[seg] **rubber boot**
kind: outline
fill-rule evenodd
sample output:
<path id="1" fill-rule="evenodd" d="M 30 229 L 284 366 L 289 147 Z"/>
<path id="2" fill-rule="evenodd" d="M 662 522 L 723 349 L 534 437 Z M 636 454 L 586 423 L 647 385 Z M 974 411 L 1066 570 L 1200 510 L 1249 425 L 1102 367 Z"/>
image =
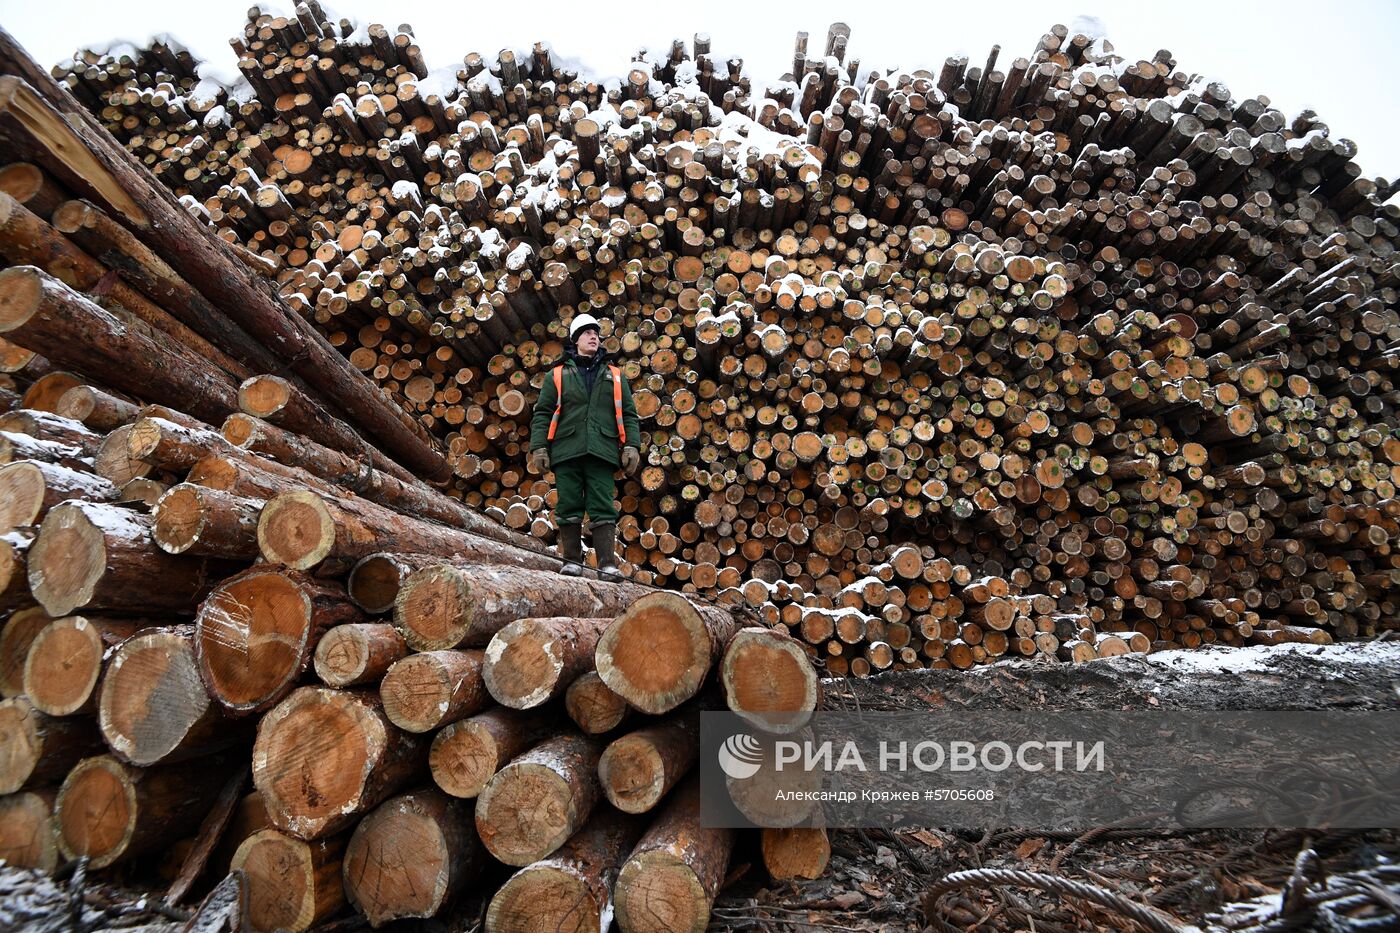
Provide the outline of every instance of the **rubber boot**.
<path id="1" fill-rule="evenodd" d="M 564 563 L 561 573 L 565 575 L 577 576 L 583 573 L 582 529 L 581 523 L 561 524 L 558 529 L 558 539 Z"/>
<path id="2" fill-rule="evenodd" d="M 621 578 L 622 574 L 617 565 L 617 559 L 615 553 L 615 523 L 592 525 L 592 546 L 597 556 L 597 569 L 600 575 L 606 578 Z"/>

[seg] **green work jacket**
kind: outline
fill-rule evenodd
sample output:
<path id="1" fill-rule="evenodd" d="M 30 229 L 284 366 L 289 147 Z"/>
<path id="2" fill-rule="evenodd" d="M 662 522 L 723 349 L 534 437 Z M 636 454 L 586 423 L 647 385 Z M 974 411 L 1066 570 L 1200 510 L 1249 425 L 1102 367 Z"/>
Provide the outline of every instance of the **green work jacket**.
<path id="1" fill-rule="evenodd" d="M 594 382 L 591 398 L 586 396 L 583 377 L 571 353 L 563 362 L 563 405 L 552 444 L 548 437 L 550 423 L 555 410 L 557 397 L 553 379 L 553 367 L 545 371 L 537 402 L 532 412 L 530 451 L 549 446 L 553 465 L 591 453 L 616 467 L 620 465 L 620 447 L 613 398 L 613 379 L 607 365 L 612 359 L 600 349 L 604 356 Z M 623 421 L 626 434 L 626 446 L 640 448 L 639 420 L 628 381 L 622 376 Z"/>

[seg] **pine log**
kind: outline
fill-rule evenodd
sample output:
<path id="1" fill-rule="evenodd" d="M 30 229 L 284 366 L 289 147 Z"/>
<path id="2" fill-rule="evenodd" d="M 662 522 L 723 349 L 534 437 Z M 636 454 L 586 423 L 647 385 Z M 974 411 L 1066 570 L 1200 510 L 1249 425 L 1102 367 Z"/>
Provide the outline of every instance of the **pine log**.
<path id="1" fill-rule="evenodd" d="M 131 232 L 89 201 L 71 200 L 60 205 L 51 216 L 53 227 L 67 236 L 124 281 L 216 346 L 222 348 L 241 363 L 244 374 L 278 368 L 279 364 L 275 355 L 254 341 Z"/>
<path id="2" fill-rule="evenodd" d="M 432 787 L 389 798 L 358 824 L 346 849 L 343 867 L 344 887 L 348 901 L 376 927 L 404 918 L 429 918 L 443 912 L 465 889 L 468 882 L 485 868 L 485 854 L 470 821 L 468 804 Z"/>
<path id="3" fill-rule="evenodd" d="M 255 375 L 244 381 L 239 390 L 240 407 L 243 413 L 352 457 L 369 456 L 374 468 L 410 483 L 417 483 L 417 478 L 366 441 L 349 426 L 332 416 L 288 380 L 275 375 Z"/>
<path id="4" fill-rule="evenodd" d="M 553 855 L 520 869 L 495 893 L 486 912 L 485 925 L 486 933 L 530 933 L 541 929 L 562 933 L 593 933 L 611 926 L 614 884 L 623 862 L 642 832 L 643 824 L 639 818 L 601 809 Z"/>
<path id="5" fill-rule="evenodd" d="M 793 828 L 765 828 L 761 830 L 761 850 L 764 864 L 771 878 L 775 881 L 814 880 L 822 876 L 826 869 L 831 855 L 831 846 L 826 829 L 822 827 L 797 827 Z"/>
<path id="6" fill-rule="evenodd" d="M 524 866 L 552 854 L 587 821 L 601 797 L 596 769 L 602 748 L 597 741 L 581 735 L 560 735 L 544 742 L 513 760 L 490 779 L 478 797 L 475 812 L 477 830 L 484 845 L 496 859 L 509 865 Z"/>
<path id="7" fill-rule="evenodd" d="M 155 521 L 148 516 L 115 505 L 70 501 L 51 508 L 29 553 L 27 572 L 33 597 L 55 617 L 81 608 L 151 611 L 192 612 L 218 579 L 228 575 L 230 567 L 223 561 L 165 554 L 153 545 L 149 533 Z M 152 580 L 160 580 L 159 587 L 151 586 Z"/>
<path id="8" fill-rule="evenodd" d="M 409 653 L 407 644 L 400 633 L 388 623 L 351 623 L 337 626 L 326 632 L 317 644 L 314 656 L 314 667 L 317 677 L 328 686 L 341 688 L 380 681 L 391 666 Z"/>
<path id="9" fill-rule="evenodd" d="M 67 775 L 56 801 L 59 851 L 67 858 L 90 857 L 90 867 L 98 869 L 157 850 L 194 832 L 223 787 L 231 759 L 206 758 L 200 766 L 172 765 L 144 768 L 133 767 L 108 754 L 83 760 Z"/>
<path id="10" fill-rule="evenodd" d="M 265 801 L 273 826 L 307 841 L 327 836 L 354 823 L 358 817 L 426 771 L 427 739 L 401 730 L 387 720 L 375 691 L 347 691 L 305 686 L 293 692 L 260 720 L 253 755 L 254 782 Z"/>
<path id="11" fill-rule="evenodd" d="M 219 420 L 236 410 L 236 385 L 226 373 L 194 361 L 200 358 L 176 350 L 168 341 L 126 323 L 46 273 L 31 266 L 19 266 L 0 271 L 0 334 L 61 364 L 122 391 L 181 405 L 203 420 Z"/>
<path id="12" fill-rule="evenodd" d="M 282 492 L 265 505 L 259 521 L 258 536 L 263 559 L 307 571 L 332 560 L 332 567 L 346 571 L 362 557 L 385 550 L 453 556 L 459 559 L 557 571 L 561 565 L 559 560 L 525 549 L 400 514 L 365 500 L 329 496 L 306 490 Z"/>
<path id="13" fill-rule="evenodd" d="M 25 661 L 23 678 L 24 692 L 37 709 L 50 716 L 68 716 L 95 712 L 99 696 L 99 682 L 113 649 L 142 629 L 150 627 L 153 623 L 136 619 L 79 615 L 57 619 L 38 632 L 32 642 Z"/>
<path id="14" fill-rule="evenodd" d="M 692 711 L 683 711 L 665 721 L 644 727 L 612 741 L 604 751 L 599 763 L 599 779 L 605 794 L 614 807 L 628 813 L 649 812 L 681 780 L 697 761 L 699 751 L 698 720 Z"/>
<path id="15" fill-rule="evenodd" d="M 565 708 L 569 716 L 585 734 L 598 735 L 612 731 L 628 718 L 631 708 L 623 698 L 608 687 L 596 671 L 589 671 L 581 675 L 571 683 L 565 694 Z"/>
<path id="16" fill-rule="evenodd" d="M 0 467 L 0 531 L 7 531 L 17 526 L 37 525 L 52 507 L 60 502 L 76 498 L 92 501 L 115 501 L 119 496 L 119 490 L 106 480 L 92 474 L 36 460 L 11 462 Z"/>
<path id="17" fill-rule="evenodd" d="M 255 933 L 275 933 L 279 930 L 305 931 L 334 917 L 345 903 L 341 872 L 348 834 L 308 842 L 267 827 L 250 834 L 239 845 L 229 865 L 230 870 L 241 870 L 246 878 L 248 893 L 247 923 Z"/>
<path id="18" fill-rule="evenodd" d="M 175 473 L 188 470 L 201 459 L 213 453 L 237 454 L 235 449 L 216 430 L 200 427 L 192 427 L 159 417 L 143 416 L 130 425 L 127 441 L 130 455 L 134 458 L 148 463 L 164 471 Z"/>
<path id="19" fill-rule="evenodd" d="M 51 788 L 37 788 L 0 797 L 0 861 L 12 868 L 31 868 L 51 875 L 63 860 L 58 849 L 53 809 L 58 790 Z"/>
<path id="20" fill-rule="evenodd" d="M 68 390 L 60 397 L 54 413 L 79 421 L 92 430 L 107 432 L 136 420 L 140 406 L 95 387 L 88 385 L 79 385 Z"/>
<path id="21" fill-rule="evenodd" d="M 195 625 L 195 652 L 200 676 L 210 697 L 233 717 L 265 711 L 286 697 L 298 684 L 309 665 L 321 636 L 335 626 L 366 621 L 338 583 L 275 567 L 258 565 L 222 581 L 199 607 Z"/>
<path id="22" fill-rule="evenodd" d="M 131 455 L 129 441 L 133 426 L 128 424 L 119 426 L 108 434 L 91 460 L 93 472 L 119 487 L 123 487 L 135 479 L 144 478 L 156 471 L 152 464 Z"/>
<path id="23" fill-rule="evenodd" d="M 38 711 L 23 696 L 0 701 L 0 795 L 11 794 L 25 788 L 60 780 L 80 759 L 103 752 L 102 738 L 93 721 L 86 717 L 50 717 Z"/>
<path id="24" fill-rule="evenodd" d="M 820 681 L 816 669 L 801 643 L 785 633 L 760 627 L 747 627 L 739 630 L 728 640 L 720 666 L 719 677 L 729 709 L 756 726 L 770 732 L 791 732 L 805 725 L 821 701 Z"/>
<path id="25" fill-rule="evenodd" d="M 492 637 L 485 651 L 484 681 L 488 690 L 498 703 L 516 709 L 527 709 L 539 706 L 563 694 L 577 678 L 593 668 L 594 649 L 601 634 L 612 621 L 610 617 L 586 618 L 563 616 L 548 618 L 522 618 L 508 624 Z"/>
<path id="26" fill-rule="evenodd" d="M 705 828 L 700 821 L 700 793 L 698 775 L 682 783 L 672 794 L 654 822 L 638 842 L 620 872 L 615 888 L 616 920 L 623 933 L 704 933 L 708 926 L 711 907 L 723 879 L 734 840 L 733 830 Z"/>
<path id="27" fill-rule="evenodd" d="M 452 469 L 433 448 L 421 426 L 391 408 L 373 384 L 361 375 L 303 320 L 277 298 L 270 284 L 239 262 L 225 243 L 197 221 L 86 114 L 79 104 L 38 69 L 8 33 L 0 32 L 0 56 L 10 74 L 23 74 L 40 83 L 41 93 L 15 76 L 0 78 L 0 127 L 20 156 L 44 163 L 64 184 L 120 220 L 192 286 L 207 297 L 253 339 L 290 362 L 294 370 L 328 398 L 333 398 L 408 467 L 436 482 L 448 480 Z M 77 118 L 73 123 L 65 122 L 58 110 Z"/>
<path id="28" fill-rule="evenodd" d="M 199 459 L 189 470 L 186 482 L 248 498 L 268 500 L 283 492 L 313 489 L 332 495 L 341 495 L 344 491 L 306 473 L 260 457 L 249 457 L 241 452 L 210 454 Z"/>
<path id="29" fill-rule="evenodd" d="M 169 488 L 168 484 L 149 477 L 138 477 L 121 486 L 117 501 L 121 503 L 136 503 L 148 509 L 154 509 L 160 498 Z"/>
<path id="30" fill-rule="evenodd" d="M 48 412 L 25 409 L 15 409 L 0 416 L 0 431 L 28 436 L 36 439 L 78 448 L 87 457 L 92 457 L 101 446 L 103 438 L 76 421 Z"/>
<path id="31" fill-rule="evenodd" d="M 26 434 L 7 431 L 0 433 L 0 463 L 8 463 L 23 460 L 40 460 L 80 471 L 94 470 L 94 458 L 79 447 L 39 439 Z"/>
<path id="32" fill-rule="evenodd" d="M 608 628 L 597 643 L 595 666 L 603 681 L 631 705 L 648 714 L 666 713 L 697 693 L 711 667 L 720 660 L 724 646 L 740 626 L 728 611 L 714 606 L 697 606 L 679 594 L 656 590 L 632 602 Z"/>
<path id="33" fill-rule="evenodd" d="M 366 612 L 375 615 L 392 611 L 399 591 L 403 582 L 413 571 L 442 562 L 440 558 L 429 555 L 383 552 L 368 555 L 357 562 L 347 578 L 347 590 L 351 598 Z"/>
<path id="34" fill-rule="evenodd" d="M 379 689 L 385 715 L 397 726 L 409 732 L 425 733 L 484 709 L 491 701 L 482 678 L 483 652 L 479 650 L 439 650 L 411 654 L 393 664 L 385 675 Z"/>
<path id="35" fill-rule="evenodd" d="M 639 585 L 568 577 L 532 568 L 487 565 L 460 559 L 414 572 L 402 585 L 395 603 L 395 623 L 416 651 L 461 646 L 485 646 L 503 626 L 520 618 L 562 616 L 589 618 L 616 615 L 648 591 Z"/>
<path id="36" fill-rule="evenodd" d="M 0 697 L 8 698 L 24 695 L 24 671 L 29 651 L 36 637 L 54 620 L 39 606 L 25 606 L 12 611 L 0 627 Z"/>
<path id="37" fill-rule="evenodd" d="M 219 706 L 210 699 L 200 679 L 193 648 L 194 633 L 190 626 L 143 631 L 119 645 L 108 662 L 99 697 L 98 724 L 112 752 L 127 763 L 141 767 L 181 761 L 215 752 L 245 739 L 246 731 L 227 720 Z"/>
<path id="38" fill-rule="evenodd" d="M 181 483 L 165 491 L 156 502 L 153 511 L 152 539 L 164 552 L 249 561 L 258 557 L 256 527 L 263 500 L 242 497 L 190 483 Z"/>
<path id="39" fill-rule="evenodd" d="M 0 253 L 13 265 L 27 265 L 41 268 L 77 291 L 99 294 L 132 318 L 131 323 L 147 329 L 150 336 L 181 352 L 193 361 L 198 360 L 240 378 L 250 372 L 171 315 L 168 311 L 111 274 L 108 269 L 14 199 L 0 192 Z"/>
<path id="40" fill-rule="evenodd" d="M 237 448 L 259 454 L 290 467 L 301 469 L 330 483 L 353 490 L 361 497 L 395 511 L 440 523 L 494 540 L 521 546 L 533 546 L 534 542 L 433 489 L 376 468 L 364 461 L 366 453 L 363 449 L 356 455 L 345 454 L 241 412 L 228 416 L 221 428 L 224 438 Z"/>
<path id="41" fill-rule="evenodd" d="M 541 711 L 521 711 L 495 707 L 470 717 L 449 723 L 434 736 L 429 755 L 429 765 L 435 784 L 446 793 L 459 798 L 476 798 L 491 777 L 512 760 L 543 740 L 560 732 L 556 717 Z"/>
<path id="42" fill-rule="evenodd" d="M 33 528 L 16 528 L 0 535 L 0 614 L 11 612 L 32 603 L 28 587 L 26 566 L 28 552 L 36 535 Z M 0 673 L 0 696 L 4 696 L 4 676 Z M 0 652 L 0 665 L 3 665 L 3 654 Z"/>

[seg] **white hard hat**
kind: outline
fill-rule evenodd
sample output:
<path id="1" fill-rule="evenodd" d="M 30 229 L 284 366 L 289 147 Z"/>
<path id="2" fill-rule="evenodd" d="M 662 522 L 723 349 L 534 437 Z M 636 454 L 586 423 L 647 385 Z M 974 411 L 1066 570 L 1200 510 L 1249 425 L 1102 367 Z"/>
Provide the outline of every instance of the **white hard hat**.
<path id="1" fill-rule="evenodd" d="M 601 329 L 600 322 L 593 316 L 585 312 L 574 317 L 569 327 L 569 336 L 571 340 L 575 340 L 580 331 L 590 326 L 596 329 L 601 333 Z"/>

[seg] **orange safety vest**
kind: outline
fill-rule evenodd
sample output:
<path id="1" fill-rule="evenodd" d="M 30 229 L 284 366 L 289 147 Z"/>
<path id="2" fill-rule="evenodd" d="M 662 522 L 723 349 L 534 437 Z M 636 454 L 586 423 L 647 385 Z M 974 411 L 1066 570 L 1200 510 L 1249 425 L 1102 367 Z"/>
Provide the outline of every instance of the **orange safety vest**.
<path id="1" fill-rule="evenodd" d="M 622 387 L 619 367 L 609 363 L 608 368 L 613 378 L 613 398 L 616 422 L 620 446 L 625 446 L 626 438 L 623 418 Z M 547 439 L 553 441 L 562 409 L 562 383 L 564 366 L 560 364 L 553 369 L 553 380 L 556 391 L 556 407 L 550 423 Z"/>

